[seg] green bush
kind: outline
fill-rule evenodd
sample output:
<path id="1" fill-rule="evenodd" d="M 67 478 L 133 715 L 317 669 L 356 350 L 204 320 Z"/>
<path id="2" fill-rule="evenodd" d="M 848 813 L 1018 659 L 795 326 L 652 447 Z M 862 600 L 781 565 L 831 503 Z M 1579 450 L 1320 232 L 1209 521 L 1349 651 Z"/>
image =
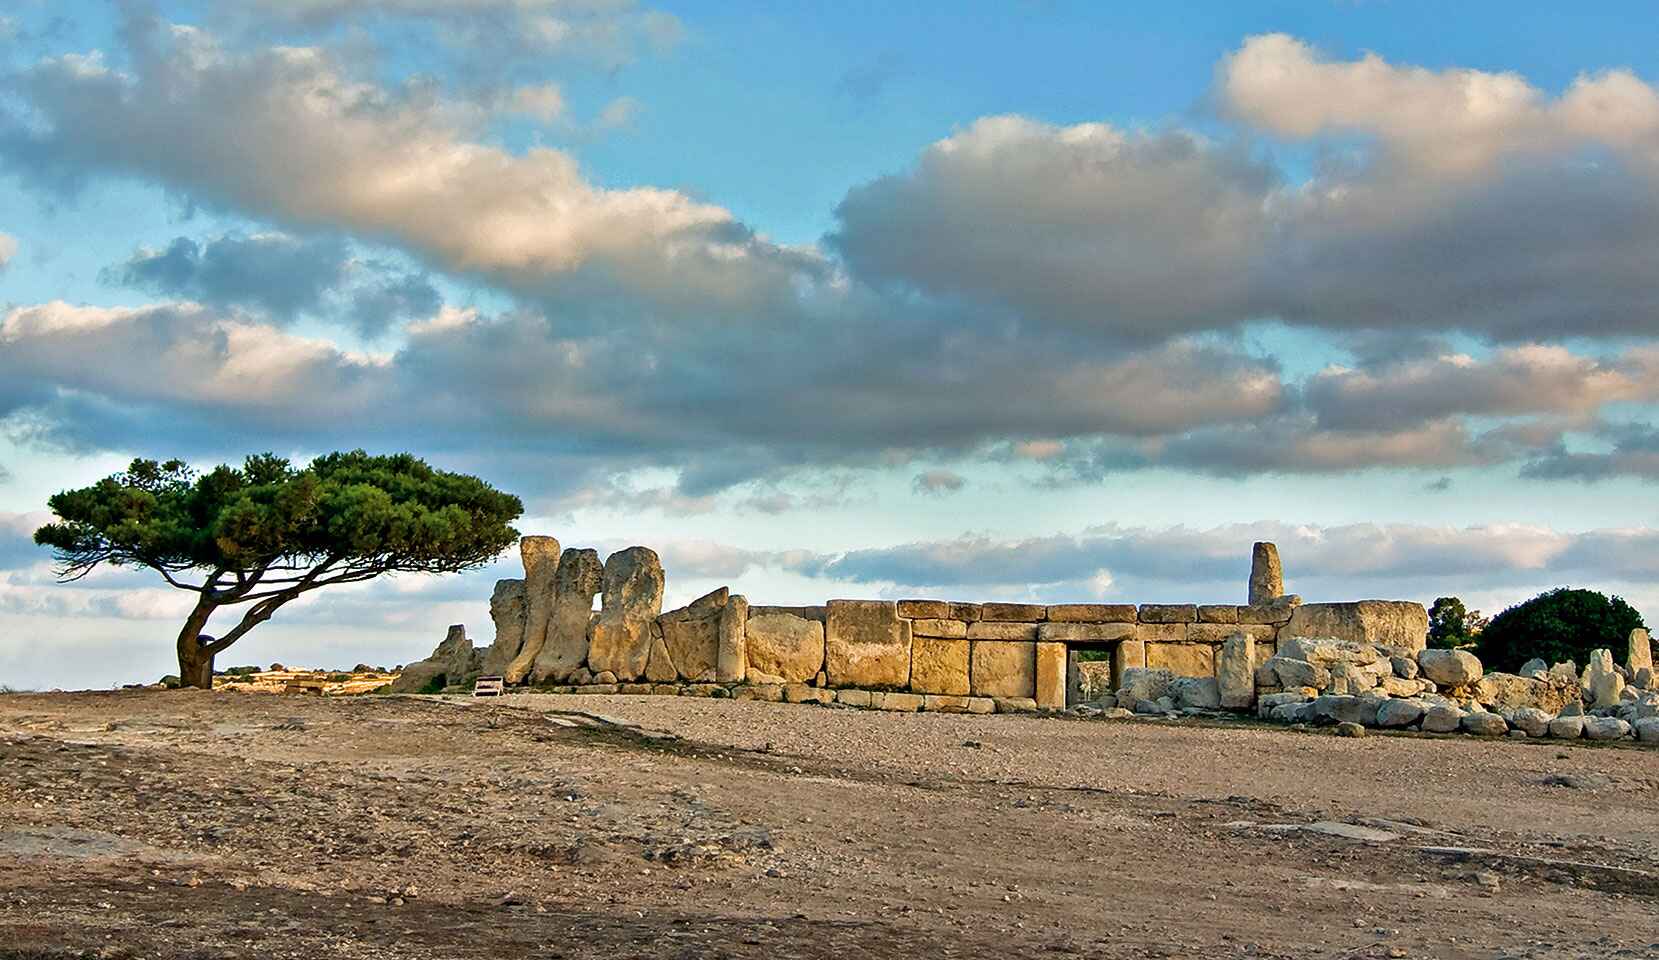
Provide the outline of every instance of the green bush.
<path id="1" fill-rule="evenodd" d="M 1607 648 L 1615 652 L 1615 659 L 1622 659 L 1630 630 L 1645 626 L 1640 614 L 1619 597 L 1611 597 L 1595 591 L 1560 587 L 1498 613 L 1476 637 L 1476 653 L 1488 669 L 1512 672 L 1534 657 L 1550 664 L 1570 659 L 1582 669 L 1594 649 Z"/>
<path id="2" fill-rule="evenodd" d="M 1480 615 L 1480 611 L 1469 611 L 1458 597 L 1439 597 L 1429 609 L 1429 628 L 1427 642 L 1429 647 L 1450 649 L 1470 644 L 1490 621 Z"/>

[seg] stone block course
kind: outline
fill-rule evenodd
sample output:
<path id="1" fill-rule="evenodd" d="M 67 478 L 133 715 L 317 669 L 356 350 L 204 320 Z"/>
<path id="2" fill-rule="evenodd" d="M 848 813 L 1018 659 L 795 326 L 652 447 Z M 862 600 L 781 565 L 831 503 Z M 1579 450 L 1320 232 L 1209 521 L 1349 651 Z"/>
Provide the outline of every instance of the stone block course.
<path id="1" fill-rule="evenodd" d="M 1197 620 L 1202 623 L 1225 624 L 1237 624 L 1239 620 L 1239 609 L 1237 605 L 1223 604 L 1225 605 L 1197 605 Z"/>
<path id="2" fill-rule="evenodd" d="M 1141 604 L 1138 609 L 1138 622 L 1149 624 L 1184 624 L 1198 621 L 1196 604 Z"/>
<path id="3" fill-rule="evenodd" d="M 1137 607 L 1132 604 L 1091 604 L 1079 603 L 1052 605 L 1047 606 L 1047 618 L 1048 622 L 1133 623 L 1137 621 Z"/>
<path id="4" fill-rule="evenodd" d="M 909 618 L 950 618 L 950 605 L 947 601 L 933 600 L 922 600 L 913 599 L 897 601 L 897 612 L 899 616 Z"/>
<path id="5" fill-rule="evenodd" d="M 967 637 L 971 640 L 1010 640 L 1033 641 L 1037 639 L 1038 625 L 1034 623 L 1003 621 L 979 621 L 967 625 Z"/>
<path id="6" fill-rule="evenodd" d="M 1115 622 L 1107 623 L 1049 622 L 1038 625 L 1037 640 L 1045 642 L 1107 642 L 1135 638 L 1136 624 Z"/>
<path id="7" fill-rule="evenodd" d="M 949 604 L 948 618 L 968 622 L 973 622 L 982 619 L 982 604 L 972 603 L 953 602 Z"/>
<path id="8" fill-rule="evenodd" d="M 936 618 L 912 619 L 912 632 L 914 636 L 921 636 L 945 638 L 961 638 L 966 637 L 968 624 L 960 620 Z"/>
<path id="9" fill-rule="evenodd" d="M 1147 623 L 1137 624 L 1135 638 L 1143 642 L 1181 643 L 1186 642 L 1188 635 L 1188 623 Z"/>
<path id="10" fill-rule="evenodd" d="M 1017 603 L 983 603 L 981 607 L 981 619 L 985 621 L 1004 621 L 1033 623 L 1043 621 L 1046 615 L 1046 606 Z"/>

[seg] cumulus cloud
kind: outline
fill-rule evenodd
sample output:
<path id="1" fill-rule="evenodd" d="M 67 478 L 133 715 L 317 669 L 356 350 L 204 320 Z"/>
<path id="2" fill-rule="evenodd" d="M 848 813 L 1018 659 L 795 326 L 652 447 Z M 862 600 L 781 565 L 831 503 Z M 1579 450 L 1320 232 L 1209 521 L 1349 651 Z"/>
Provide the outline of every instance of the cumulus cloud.
<path id="1" fill-rule="evenodd" d="M 16 238 L 4 233 L 0 233 L 0 271 L 5 270 L 15 256 L 18 250 L 18 242 Z"/>
<path id="2" fill-rule="evenodd" d="M 258 306 L 285 317 L 318 307 L 326 294 L 343 282 L 346 273 L 348 250 L 342 238 L 300 238 L 282 234 L 241 235 L 233 232 L 201 243 L 180 235 L 161 250 L 140 247 L 126 262 L 103 271 L 106 279 L 170 297 L 182 297 L 216 304 Z"/>
<path id="3" fill-rule="evenodd" d="M 1592 482 L 1621 477 L 1634 477 L 1651 481 L 1659 481 L 1659 430 L 1647 423 L 1633 424 L 1604 424 L 1597 432 L 1601 439 L 1610 444 L 1610 449 L 1596 451 L 1568 450 L 1563 443 L 1524 466 L 1523 475 L 1541 479 L 1573 479 Z"/>

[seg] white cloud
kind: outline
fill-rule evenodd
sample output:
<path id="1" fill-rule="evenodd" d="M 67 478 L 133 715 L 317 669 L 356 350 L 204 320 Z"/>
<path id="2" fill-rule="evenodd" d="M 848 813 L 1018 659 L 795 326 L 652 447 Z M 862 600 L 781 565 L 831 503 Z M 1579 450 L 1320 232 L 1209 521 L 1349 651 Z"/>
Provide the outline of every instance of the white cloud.
<path id="1" fill-rule="evenodd" d="M 0 270 L 4 270 L 14 258 L 19 248 L 18 240 L 10 235 L 0 232 Z"/>

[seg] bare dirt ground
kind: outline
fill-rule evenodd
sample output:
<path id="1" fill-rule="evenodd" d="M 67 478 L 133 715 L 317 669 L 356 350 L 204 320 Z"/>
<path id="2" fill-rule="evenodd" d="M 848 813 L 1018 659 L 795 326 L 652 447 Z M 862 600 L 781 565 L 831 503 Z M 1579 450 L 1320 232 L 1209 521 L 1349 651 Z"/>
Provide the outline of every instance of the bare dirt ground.
<path id="1" fill-rule="evenodd" d="M 1373 735 L 1359 740 L 1248 725 L 892 714 L 806 706 L 657 697 L 325 698 L 196 691 L 0 696 L 0 958 L 486 958 L 751 957 L 1430 958 L 1659 957 L 1659 751 L 1645 748 Z M 1307 829 L 1322 822 L 1363 836 L 1360 840 Z"/>

